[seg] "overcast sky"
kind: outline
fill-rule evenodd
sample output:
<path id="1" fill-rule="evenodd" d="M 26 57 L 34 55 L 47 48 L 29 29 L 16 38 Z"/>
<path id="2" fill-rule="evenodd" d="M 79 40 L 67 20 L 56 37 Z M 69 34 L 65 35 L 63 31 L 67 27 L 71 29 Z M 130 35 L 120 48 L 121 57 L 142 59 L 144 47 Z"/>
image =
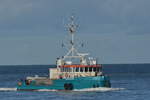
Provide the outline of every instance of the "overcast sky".
<path id="1" fill-rule="evenodd" d="M 66 54 L 65 49 L 61 48 L 61 42 L 65 39 L 68 34 L 65 26 L 68 22 L 68 17 L 74 14 L 76 18 L 76 23 L 78 23 L 79 27 L 76 33 L 80 42 L 85 42 L 85 48 L 79 50 L 89 52 L 91 56 L 95 56 L 99 58 L 99 63 L 150 63 L 150 10 L 150 1 L 148 0 L 0 0 L 0 65 L 17 65 L 44 64 L 54 64 L 57 57 Z"/>

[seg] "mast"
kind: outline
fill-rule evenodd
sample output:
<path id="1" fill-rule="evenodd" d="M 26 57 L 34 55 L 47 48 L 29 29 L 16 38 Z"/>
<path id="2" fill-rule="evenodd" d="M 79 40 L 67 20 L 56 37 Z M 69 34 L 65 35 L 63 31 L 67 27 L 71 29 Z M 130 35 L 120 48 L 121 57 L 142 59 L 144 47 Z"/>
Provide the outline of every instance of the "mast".
<path id="1" fill-rule="evenodd" d="M 93 65 L 93 64 L 95 65 L 96 64 L 96 60 L 95 59 L 87 58 L 86 56 L 90 55 L 88 54 L 90 53 L 82 53 L 78 52 L 78 50 L 74 47 L 76 47 L 75 42 L 75 36 L 76 30 L 78 26 L 78 24 L 77 26 L 74 22 L 74 16 L 71 16 L 70 18 L 70 22 L 67 26 L 70 38 L 69 45 L 70 43 L 69 48 L 69 49 L 67 53 L 67 54 L 60 59 L 57 60 L 57 66 L 60 66 L 66 64 L 72 64 L 73 61 L 72 58 L 75 59 L 73 58 L 77 59 L 76 58 L 80 60 L 78 60 L 80 63 L 80 65 L 89 65 L 87 64 Z"/>
<path id="2" fill-rule="evenodd" d="M 74 16 L 71 16 L 70 18 L 70 22 L 67 26 L 70 38 L 69 45 L 70 43 L 69 47 L 70 46 L 68 51 L 66 55 L 62 57 L 61 61 L 62 59 L 63 61 L 68 58 L 70 59 L 74 58 L 72 59 L 76 58 L 80 59 L 80 62 L 85 64 L 87 62 L 85 58 L 85 56 L 90 55 L 87 53 L 79 53 L 77 49 L 76 48 L 75 36 L 76 30 L 78 26 L 78 24 L 77 26 L 74 22 Z"/>
<path id="3" fill-rule="evenodd" d="M 71 16 L 71 23 L 68 27 L 69 29 L 69 33 L 70 33 L 72 38 L 71 39 L 71 50 L 72 48 L 71 52 L 72 56 L 74 56 L 75 50 L 75 43 L 74 38 L 75 30 L 77 26 L 77 25 L 74 24 L 74 16 Z"/>
<path id="4" fill-rule="evenodd" d="M 68 52 L 64 57 L 64 59 L 67 58 L 73 58 L 78 57 L 78 53 L 76 48 L 75 47 L 75 40 L 74 36 L 75 38 L 75 34 L 77 27 L 77 26 L 74 22 L 74 16 L 71 16 L 70 19 L 71 22 L 67 25 L 68 30 L 70 35 L 71 35 L 71 39 L 69 43 L 71 46 L 70 50 Z"/>

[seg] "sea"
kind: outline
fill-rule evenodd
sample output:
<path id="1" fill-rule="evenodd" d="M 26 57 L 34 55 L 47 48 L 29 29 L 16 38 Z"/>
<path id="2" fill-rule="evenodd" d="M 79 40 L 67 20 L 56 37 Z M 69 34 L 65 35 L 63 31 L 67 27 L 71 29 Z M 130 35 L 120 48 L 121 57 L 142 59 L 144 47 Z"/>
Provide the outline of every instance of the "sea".
<path id="1" fill-rule="evenodd" d="M 48 68 L 55 67 L 55 65 L 21 65 L 13 66 L 15 65 L 5 66 L 0 66 L 0 100 L 150 100 L 150 64 L 103 64 L 103 69 L 104 73 L 110 77 L 111 81 L 112 88 L 102 88 L 88 89 L 69 91 L 20 91 L 16 91 L 16 87 L 18 80 L 22 79 L 28 76 L 32 76 L 36 75 L 43 76 L 48 76 Z"/>

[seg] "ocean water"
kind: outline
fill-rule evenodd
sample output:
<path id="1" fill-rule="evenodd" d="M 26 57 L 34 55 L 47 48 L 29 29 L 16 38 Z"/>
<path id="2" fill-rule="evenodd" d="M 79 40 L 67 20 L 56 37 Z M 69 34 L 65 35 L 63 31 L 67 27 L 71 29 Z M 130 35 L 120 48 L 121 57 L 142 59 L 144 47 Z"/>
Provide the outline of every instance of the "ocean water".
<path id="1" fill-rule="evenodd" d="M 15 91 L 15 86 L 16 88 L 17 81 L 28 76 L 40 75 L 41 76 L 47 76 L 48 74 L 48 68 L 53 67 L 55 66 L 53 65 L 40 65 L 12 66 L 0 66 L 0 100 L 150 100 L 150 64 L 105 64 L 107 65 L 103 65 L 103 69 L 106 74 L 110 76 L 111 80 L 112 88 L 110 89 L 105 88 L 95 89 L 78 90 L 72 91 L 38 91 L 34 92 L 20 91 Z"/>

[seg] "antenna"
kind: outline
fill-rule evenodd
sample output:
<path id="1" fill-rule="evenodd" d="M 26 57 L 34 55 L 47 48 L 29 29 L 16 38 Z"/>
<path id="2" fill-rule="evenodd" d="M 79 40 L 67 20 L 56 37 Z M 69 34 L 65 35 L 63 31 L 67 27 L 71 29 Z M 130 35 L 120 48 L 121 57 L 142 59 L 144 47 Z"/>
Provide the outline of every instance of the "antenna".
<path id="1" fill-rule="evenodd" d="M 74 38 L 77 27 L 77 26 L 74 22 L 74 16 L 72 15 L 69 20 L 70 22 L 67 26 L 69 34 L 70 34 L 71 38 L 71 40 L 69 40 L 69 45 L 70 43 L 71 47 L 69 51 L 65 57 L 64 55 L 64 58 L 69 56 L 69 57 L 73 58 L 71 57 L 77 56 L 77 52 L 78 53 L 75 47 L 75 39 Z"/>
<path id="2" fill-rule="evenodd" d="M 89 55 L 87 53 L 85 54 L 77 52 L 79 51 L 75 48 L 76 46 L 75 37 L 74 39 L 76 31 L 76 30 L 78 27 L 77 23 L 76 25 L 74 21 L 75 17 L 72 15 L 69 20 L 70 22 L 71 23 L 67 24 L 67 27 L 70 38 L 69 43 L 69 49 L 67 53 L 63 58 L 63 60 L 67 58 L 82 58 L 87 55 Z M 82 47 L 85 45 L 82 43 L 81 46 Z M 62 47 L 64 47 L 64 44 L 62 44 Z"/>

